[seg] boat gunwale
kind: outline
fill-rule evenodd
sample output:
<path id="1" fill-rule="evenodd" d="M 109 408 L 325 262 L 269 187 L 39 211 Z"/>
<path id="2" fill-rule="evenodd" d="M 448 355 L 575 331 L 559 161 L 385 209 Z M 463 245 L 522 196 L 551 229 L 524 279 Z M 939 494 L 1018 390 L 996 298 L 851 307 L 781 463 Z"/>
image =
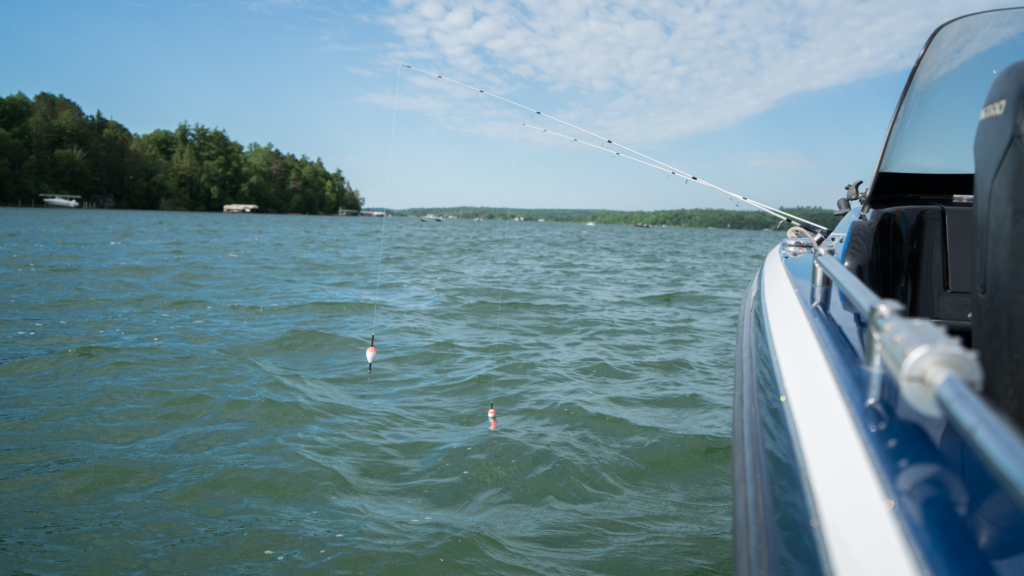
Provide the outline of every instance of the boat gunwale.
<path id="1" fill-rule="evenodd" d="M 898 517 L 886 509 L 887 483 L 863 439 L 862 424 L 856 416 L 815 325 L 814 315 L 809 305 L 811 255 L 790 258 L 781 244 L 769 252 L 762 267 L 765 304 L 777 355 L 776 362 L 785 382 L 787 403 L 792 414 L 814 504 L 818 512 L 826 552 L 833 574 L 865 574 L 892 571 L 905 574 L 924 573 L 921 551 Z M 791 265 L 807 263 L 805 274 L 795 274 Z M 861 555 L 864 549 L 873 550 L 870 559 Z"/>
<path id="2" fill-rule="evenodd" d="M 982 461 L 945 417 L 930 418 L 916 411 L 901 399 L 898 385 L 888 370 L 883 370 L 876 385 L 881 392 L 874 404 L 866 402 L 871 374 L 865 363 L 866 318 L 843 301 L 842 290 L 833 283 L 823 297 L 821 306 L 814 303 L 811 279 L 814 265 L 812 255 L 789 257 L 783 255 L 784 267 L 804 310 L 807 314 L 816 339 L 825 351 L 835 381 L 842 393 L 875 469 L 892 501 L 895 515 L 920 562 L 932 574 L 994 573 L 991 557 L 979 547 L 967 523 L 978 520 L 971 515 L 981 506 L 1006 491 L 995 479 L 992 471 L 982 465 Z M 920 489 L 931 485 L 945 486 L 950 493 L 944 505 L 951 510 L 967 507 L 955 525 L 930 522 L 922 516 L 925 502 L 920 500 Z M 973 469 L 973 482 L 959 480 L 956 464 L 949 461 L 948 446 L 960 442 L 959 465 Z M 957 501 L 956 492 L 965 494 L 966 501 Z M 835 233 L 842 236 L 842 223 Z M 965 546 L 964 538 L 970 538 L 970 546 Z"/>

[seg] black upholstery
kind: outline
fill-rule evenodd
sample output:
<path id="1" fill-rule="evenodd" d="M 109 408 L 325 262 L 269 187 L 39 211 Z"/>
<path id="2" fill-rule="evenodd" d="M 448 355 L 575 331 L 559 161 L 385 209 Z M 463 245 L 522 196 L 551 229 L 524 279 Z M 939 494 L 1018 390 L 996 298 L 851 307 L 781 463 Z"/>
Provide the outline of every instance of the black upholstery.
<path id="1" fill-rule="evenodd" d="M 903 206 L 872 210 L 868 219 L 855 221 L 850 232 L 844 263 L 878 295 L 903 302 L 910 316 L 933 319 L 945 325 L 950 332 L 963 338 L 970 345 L 971 277 L 970 240 L 971 208 L 967 206 L 954 206 L 946 199 L 934 199 L 935 204 Z"/>
<path id="2" fill-rule="evenodd" d="M 990 89 L 976 135 L 974 148 L 976 172 L 974 190 L 974 267 L 972 305 L 974 313 L 973 338 L 985 372 L 985 394 L 1020 425 L 1024 425 L 1024 297 L 1024 256 L 1020 252 L 1020 239 L 1024 231 L 1024 127 L 1022 123 L 1022 95 L 1024 91 L 1024 60 L 1008 67 L 999 74 Z"/>

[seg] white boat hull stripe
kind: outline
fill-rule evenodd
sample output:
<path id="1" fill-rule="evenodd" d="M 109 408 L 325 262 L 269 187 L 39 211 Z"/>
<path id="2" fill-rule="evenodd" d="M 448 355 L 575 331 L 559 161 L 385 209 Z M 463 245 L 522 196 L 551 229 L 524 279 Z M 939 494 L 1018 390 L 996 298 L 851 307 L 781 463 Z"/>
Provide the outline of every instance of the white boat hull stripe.
<path id="1" fill-rule="evenodd" d="M 763 299 L 787 402 L 799 442 L 832 573 L 837 576 L 900 574 L 921 574 L 919 565 L 894 514 L 885 503 L 892 498 L 886 494 L 829 364 L 811 326 L 807 311 L 797 295 L 777 249 L 769 251 L 764 266 Z"/>

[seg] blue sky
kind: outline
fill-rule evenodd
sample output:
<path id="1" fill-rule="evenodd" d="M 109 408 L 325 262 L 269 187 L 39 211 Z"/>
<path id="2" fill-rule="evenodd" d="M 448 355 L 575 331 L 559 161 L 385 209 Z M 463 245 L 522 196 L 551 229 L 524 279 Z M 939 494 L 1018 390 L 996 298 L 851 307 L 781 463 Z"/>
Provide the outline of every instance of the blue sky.
<path id="1" fill-rule="evenodd" d="M 549 1 L 525 0 L 520 2 L 405 0 L 382 2 L 294 0 L 174 2 L 108 0 L 69 2 L 45 1 L 6 4 L 0 11 L 0 51 L 5 55 L 0 94 L 60 92 L 91 112 L 98 109 L 139 134 L 188 122 L 224 128 L 235 141 L 270 143 L 286 151 L 322 158 L 328 168 L 341 168 L 372 206 L 400 207 L 473 205 L 551 208 L 663 209 L 735 206 L 720 196 L 642 166 L 516 126 L 522 120 L 580 137 L 556 125 L 468 91 L 404 70 L 395 102 L 400 63 L 408 63 L 502 95 L 607 136 L 728 189 L 773 205 L 833 205 L 849 181 L 870 179 L 882 139 L 911 65 L 933 28 L 956 15 L 1007 5 L 1003 3 L 963 1 L 847 2 L 809 0 L 770 2 Z"/>

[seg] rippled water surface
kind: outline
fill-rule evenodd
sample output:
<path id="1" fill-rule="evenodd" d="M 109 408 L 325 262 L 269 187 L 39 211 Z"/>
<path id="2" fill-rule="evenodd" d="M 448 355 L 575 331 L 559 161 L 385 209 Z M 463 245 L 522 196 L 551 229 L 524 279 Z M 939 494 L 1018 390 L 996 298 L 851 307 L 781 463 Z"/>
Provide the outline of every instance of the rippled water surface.
<path id="1" fill-rule="evenodd" d="M 387 220 L 376 319 L 378 358 L 368 379 L 364 353 L 373 325 L 381 219 L 0 208 L 0 560 L 5 572 L 43 574 L 171 573 L 450 574 L 729 574 L 731 570 L 731 408 L 735 325 L 742 292 L 779 233 L 510 222 L 504 291 L 499 295 L 505 222 Z M 498 414 L 498 429 L 489 429 L 485 414 L 492 399 Z"/>

